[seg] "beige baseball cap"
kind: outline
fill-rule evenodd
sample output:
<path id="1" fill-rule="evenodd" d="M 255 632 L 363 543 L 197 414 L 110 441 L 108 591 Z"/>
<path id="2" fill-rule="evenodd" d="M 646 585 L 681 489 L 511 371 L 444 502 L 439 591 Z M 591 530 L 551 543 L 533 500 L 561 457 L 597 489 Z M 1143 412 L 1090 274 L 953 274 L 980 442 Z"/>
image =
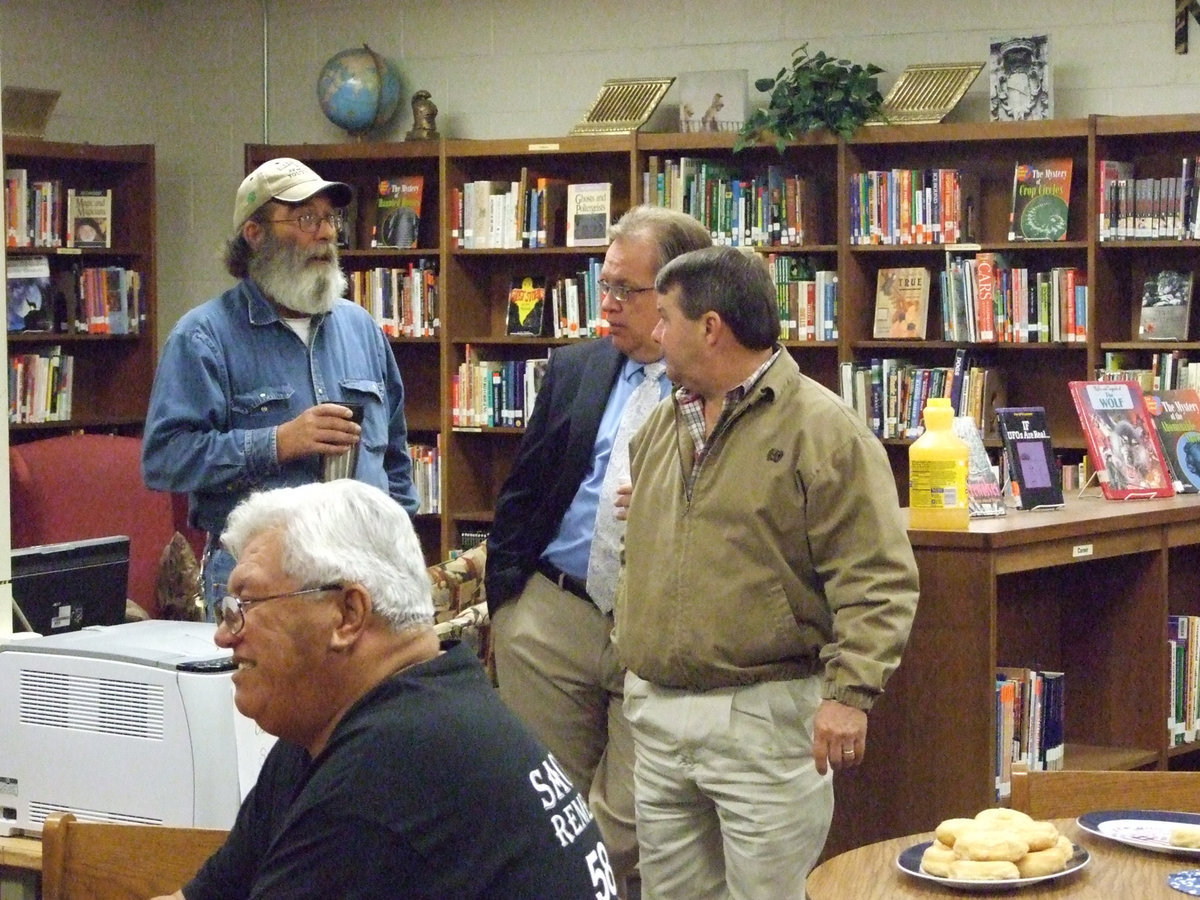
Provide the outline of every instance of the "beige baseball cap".
<path id="1" fill-rule="evenodd" d="M 239 229 L 254 212 L 271 200 L 293 203 L 302 202 L 323 191 L 328 191 L 334 207 L 343 207 L 350 203 L 353 193 L 348 184 L 323 180 L 317 173 L 303 163 L 291 158 L 276 158 L 262 164 L 242 181 L 236 196 L 234 212 L 234 229 Z"/>

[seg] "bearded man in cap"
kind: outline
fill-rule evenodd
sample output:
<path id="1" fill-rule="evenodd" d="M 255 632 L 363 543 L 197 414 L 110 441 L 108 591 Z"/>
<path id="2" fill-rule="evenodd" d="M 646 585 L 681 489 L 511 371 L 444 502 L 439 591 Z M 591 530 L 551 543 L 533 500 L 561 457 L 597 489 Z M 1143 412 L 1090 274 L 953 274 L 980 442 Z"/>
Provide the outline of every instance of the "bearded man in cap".
<path id="1" fill-rule="evenodd" d="M 209 618 L 235 562 L 218 544 L 228 513 L 252 491 L 319 481 L 325 460 L 359 448 L 354 478 L 384 490 L 412 516 L 418 507 L 408 452 L 403 387 L 398 367 L 383 332 L 367 311 L 343 298 L 348 283 L 338 264 L 336 237 L 353 190 L 345 183 L 327 181 L 295 159 L 279 158 L 265 162 L 243 180 L 235 198 L 232 235 L 225 249 L 225 266 L 238 283 L 219 296 L 187 312 L 171 331 L 159 360 L 144 432 L 142 465 L 145 482 L 152 489 L 189 493 L 189 523 L 209 534 L 202 565 Z M 344 403 L 363 407 L 361 426 Z"/>

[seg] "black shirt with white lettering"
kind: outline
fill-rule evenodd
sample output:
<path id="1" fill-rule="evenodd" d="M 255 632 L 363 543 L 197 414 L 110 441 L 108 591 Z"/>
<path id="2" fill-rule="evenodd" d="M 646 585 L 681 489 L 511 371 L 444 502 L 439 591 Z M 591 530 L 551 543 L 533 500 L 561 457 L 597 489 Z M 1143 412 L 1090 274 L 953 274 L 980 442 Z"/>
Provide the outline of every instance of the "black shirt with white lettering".
<path id="1" fill-rule="evenodd" d="M 501 702 L 472 652 L 464 646 L 453 646 L 436 659 L 407 669 L 380 684 L 351 708 L 315 761 L 302 748 L 281 741 L 271 750 L 226 842 L 184 889 L 187 900 L 231 900 L 235 898 L 406 898 L 604 900 L 617 896 L 608 857 L 587 807 L 553 758 Z"/>

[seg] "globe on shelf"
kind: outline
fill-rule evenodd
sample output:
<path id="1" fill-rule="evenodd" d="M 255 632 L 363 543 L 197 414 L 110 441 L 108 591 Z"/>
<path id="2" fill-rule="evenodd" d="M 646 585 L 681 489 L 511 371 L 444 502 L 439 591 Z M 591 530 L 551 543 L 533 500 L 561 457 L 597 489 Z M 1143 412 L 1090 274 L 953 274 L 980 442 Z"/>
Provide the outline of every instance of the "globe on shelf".
<path id="1" fill-rule="evenodd" d="M 337 53 L 324 64 L 318 78 L 317 95 L 322 111 L 331 122 L 358 138 L 388 122 L 395 112 L 400 98 L 400 79 L 393 65 L 365 44 L 360 48 L 351 48 Z"/>

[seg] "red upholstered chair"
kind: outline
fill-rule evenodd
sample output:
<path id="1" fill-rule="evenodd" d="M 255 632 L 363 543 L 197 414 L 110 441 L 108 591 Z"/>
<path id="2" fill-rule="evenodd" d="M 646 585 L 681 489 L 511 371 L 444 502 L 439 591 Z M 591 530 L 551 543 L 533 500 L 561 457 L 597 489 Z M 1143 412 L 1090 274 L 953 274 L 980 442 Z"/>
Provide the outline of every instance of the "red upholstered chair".
<path id="1" fill-rule="evenodd" d="M 140 469 L 141 442 L 138 438 L 112 435 L 74 434 L 12 445 L 9 452 L 13 548 L 121 534 L 130 536 L 129 597 L 152 616 L 158 613 L 154 590 L 161 554 L 177 530 L 184 534 L 199 555 L 203 538 L 186 526 L 186 499 L 145 488 Z"/>

